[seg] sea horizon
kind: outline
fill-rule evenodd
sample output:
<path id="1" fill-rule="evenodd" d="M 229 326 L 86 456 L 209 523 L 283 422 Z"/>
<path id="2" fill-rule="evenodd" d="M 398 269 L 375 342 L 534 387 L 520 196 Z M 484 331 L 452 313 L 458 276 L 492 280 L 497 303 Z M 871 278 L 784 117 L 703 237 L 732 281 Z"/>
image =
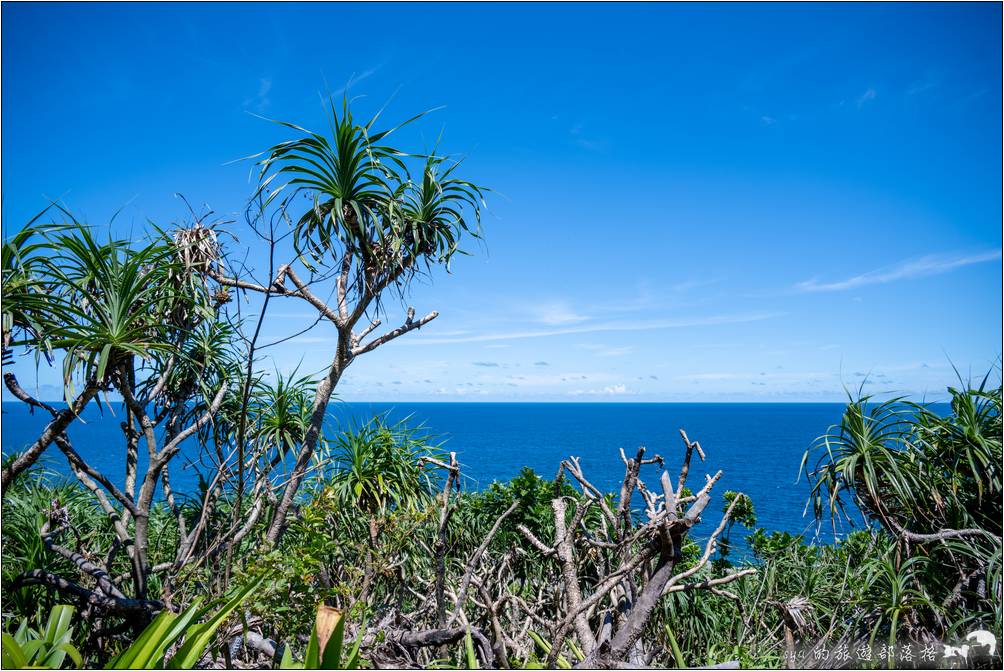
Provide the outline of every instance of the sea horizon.
<path id="1" fill-rule="evenodd" d="M 805 509 L 810 487 L 799 471 L 803 454 L 840 419 L 846 403 L 820 402 L 643 402 L 574 401 L 564 402 L 464 401 L 380 402 L 332 401 L 326 424 L 329 439 L 348 426 L 358 426 L 379 415 L 391 422 L 405 422 L 445 452 L 455 452 L 460 463 L 463 488 L 479 492 L 495 482 L 505 483 L 528 467 L 543 478 L 553 478 L 562 459 L 579 456 L 587 475 L 602 491 L 616 492 L 624 473 L 619 450 L 631 455 L 644 444 L 649 455 L 662 455 L 671 473 L 678 469 L 684 450 L 680 429 L 703 446 L 707 460 L 693 464 L 697 479 L 722 469 L 722 491 L 745 492 L 754 503 L 760 527 L 832 541 L 828 520 L 822 529 Z M 117 482 L 123 478 L 121 432 L 105 405 L 86 408 L 82 423 L 74 423 L 68 432 L 82 457 Z M 21 449 L 37 436 L 48 415 L 43 410 L 30 414 L 26 405 L 4 400 L 3 455 Z M 208 470 L 193 439 L 188 440 L 170 474 L 174 491 L 189 494 L 198 488 L 200 475 Z M 41 461 L 44 468 L 72 479 L 61 453 L 52 446 Z M 122 407 L 113 400 L 112 412 L 117 415 Z M 736 529 L 736 538 L 744 537 L 748 530 Z"/>
<path id="2" fill-rule="evenodd" d="M 845 406 L 850 399 L 821 401 L 815 400 L 729 400 L 701 401 L 621 400 L 617 399 L 597 400 L 457 400 L 450 399 L 438 400 L 421 400 L 401 399 L 397 400 L 365 399 L 342 400 L 333 398 L 330 404 L 384 404 L 391 405 L 398 403 L 413 405 L 595 405 L 599 406 L 606 405 L 832 405 Z M 933 400 L 918 400 L 911 395 L 884 394 L 873 398 L 879 402 L 894 398 L 921 404 L 934 405 L 948 405 L 949 401 L 945 399 Z M 51 405 L 67 406 L 65 400 L 54 400 L 38 399 L 42 402 Z M 10 405 L 25 405 L 21 401 L 14 399 L 0 401 L 0 407 Z M 122 404 L 121 399 L 113 399 L 113 403 Z"/>

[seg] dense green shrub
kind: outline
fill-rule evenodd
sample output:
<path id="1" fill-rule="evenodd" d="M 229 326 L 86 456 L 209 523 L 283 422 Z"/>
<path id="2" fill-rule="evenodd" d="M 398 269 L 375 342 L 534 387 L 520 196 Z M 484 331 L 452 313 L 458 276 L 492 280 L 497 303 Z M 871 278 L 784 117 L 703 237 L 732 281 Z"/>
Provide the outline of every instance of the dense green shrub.
<path id="1" fill-rule="evenodd" d="M 977 627 L 1000 633 L 1001 595 L 1000 494 L 1000 389 L 953 390 L 952 411 L 943 416 L 916 404 L 852 402 L 841 421 L 813 449 L 818 458 L 809 470 L 821 522 L 849 496 L 868 523 L 833 544 L 816 544 L 788 533 L 756 528 L 738 549 L 723 535 L 714 559 L 692 578 L 699 581 L 725 576 L 738 567 L 754 567 L 757 574 L 716 590 L 675 592 L 661 602 L 644 635 L 659 645 L 650 664 L 670 666 L 715 664 L 735 659 L 748 666 L 782 667 L 793 653 L 824 645 L 954 641 Z M 566 478 L 556 483 L 525 469 L 510 481 L 452 495 L 447 525 L 441 526 L 447 458 L 427 432 L 378 418 L 333 438 L 285 537 L 272 549 L 249 540 L 231 580 L 251 591 L 244 615 L 272 639 L 300 647 L 313 626 L 317 604 L 334 606 L 355 624 L 351 635 L 366 648 L 380 641 L 359 628 L 390 613 L 427 613 L 433 606 L 437 543 L 442 542 L 448 572 L 456 577 L 496 523 L 499 527 L 484 551 L 514 595 L 531 602 L 554 575 L 519 527 L 544 540 L 554 537 L 553 498 L 583 496 Z M 68 570 L 64 560 L 47 552 L 37 533 L 55 502 L 67 512 L 83 544 L 108 551 L 113 536 L 106 518 L 82 489 L 42 475 L 17 480 L 4 499 L 4 587 L 27 569 Z M 44 589 L 4 590 L 4 609 L 39 625 L 51 602 Z M 203 589 L 214 570 L 212 563 L 172 583 L 177 601 L 187 603 Z M 170 546 L 175 520 L 165 506 L 155 506 L 151 547 Z M 756 512 L 752 504 L 726 491 L 721 504 L 737 503 L 730 524 L 756 525 Z M 514 666 L 539 664 L 548 651 L 530 640 L 525 652 L 508 660 Z M 681 571 L 695 564 L 704 547 L 699 537 L 681 548 Z M 473 645 L 462 641 L 446 649 L 443 663 L 464 664 Z M 585 530 L 604 523 L 595 507 L 582 519 Z M 470 624 L 490 633 L 492 621 L 474 611 Z M 600 555 L 581 555 L 581 574 L 587 576 Z M 297 422 L 278 421 L 266 435 L 278 435 Z M 217 508 L 224 518 L 238 514 L 226 498 Z M 558 613 L 558 603 L 536 604 L 545 612 Z M 74 636 L 86 639 L 89 629 L 83 625 Z"/>

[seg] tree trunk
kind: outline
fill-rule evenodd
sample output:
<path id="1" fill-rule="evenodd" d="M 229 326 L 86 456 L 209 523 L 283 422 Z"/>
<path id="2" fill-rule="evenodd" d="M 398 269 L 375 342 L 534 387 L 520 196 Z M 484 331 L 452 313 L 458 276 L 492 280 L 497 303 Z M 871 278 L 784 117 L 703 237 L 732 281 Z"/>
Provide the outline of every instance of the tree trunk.
<path id="1" fill-rule="evenodd" d="M 297 456 L 294 468 L 276 510 L 266 537 L 269 543 L 273 545 L 277 544 L 285 530 L 286 520 L 296 494 L 306 472 L 320 436 L 326 416 L 326 408 L 341 376 L 350 359 L 344 354 L 347 350 L 347 336 L 340 332 L 338 352 L 330 367 L 326 376 L 318 385 L 315 396 L 310 425 Z"/>

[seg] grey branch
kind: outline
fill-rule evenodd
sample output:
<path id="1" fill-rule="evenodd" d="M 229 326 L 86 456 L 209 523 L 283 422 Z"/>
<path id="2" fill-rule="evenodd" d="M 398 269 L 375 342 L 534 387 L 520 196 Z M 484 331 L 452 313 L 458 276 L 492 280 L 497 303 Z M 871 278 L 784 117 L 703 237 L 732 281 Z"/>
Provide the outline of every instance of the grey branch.
<path id="1" fill-rule="evenodd" d="M 409 319 L 403 325 L 384 334 L 372 340 L 367 344 L 354 347 L 351 351 L 353 357 L 369 352 L 378 347 L 404 334 L 421 327 L 438 317 L 439 313 L 434 311 L 416 321 Z M 413 315 L 413 308 L 408 311 Z"/>

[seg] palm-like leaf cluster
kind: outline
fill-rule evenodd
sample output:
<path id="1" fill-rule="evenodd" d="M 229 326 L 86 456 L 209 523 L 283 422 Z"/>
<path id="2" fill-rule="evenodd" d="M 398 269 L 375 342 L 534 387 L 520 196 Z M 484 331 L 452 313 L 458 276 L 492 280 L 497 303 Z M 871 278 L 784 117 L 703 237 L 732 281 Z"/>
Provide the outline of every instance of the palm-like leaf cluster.
<path id="1" fill-rule="evenodd" d="M 390 424 L 384 417 L 378 416 L 360 426 L 347 428 L 332 441 L 332 470 L 329 484 L 340 500 L 353 503 L 368 514 L 375 514 L 393 508 L 414 509 L 417 505 L 429 502 L 436 493 L 437 469 L 425 459 L 430 458 L 441 459 L 441 450 L 426 439 L 421 428 L 410 428 L 405 421 Z"/>
<path id="2" fill-rule="evenodd" d="M 297 376 L 295 372 L 289 375 L 276 374 L 273 383 L 258 382 L 251 396 L 250 414 L 254 421 L 254 435 L 256 439 L 269 448 L 285 454 L 296 447 L 302 440 L 310 425 L 313 395 L 316 382 L 308 376 Z"/>
<path id="3" fill-rule="evenodd" d="M 63 291 L 58 297 L 70 318 L 52 324 L 53 343 L 57 348 L 65 350 L 64 377 L 68 384 L 75 372 L 82 368 L 88 373 L 92 371 L 98 380 L 103 380 L 110 366 L 113 371 L 125 356 L 133 356 L 148 359 L 156 352 L 169 351 L 171 339 L 165 331 L 165 315 L 173 306 L 166 303 L 172 299 L 163 292 L 163 269 L 173 261 L 168 248 L 155 244 L 131 251 L 121 240 L 99 244 L 86 228 L 81 228 L 72 235 L 64 234 L 56 237 L 57 253 L 46 260 L 47 270 Z"/>
<path id="4" fill-rule="evenodd" d="M 420 260 L 430 263 L 446 263 L 458 251 L 462 234 L 479 235 L 483 189 L 453 175 L 459 163 L 438 155 L 414 156 L 385 143 L 395 128 L 376 132 L 374 125 L 379 115 L 362 124 L 356 122 L 345 99 L 340 108 L 332 101 L 329 110 L 330 138 L 286 122 L 279 122 L 302 136 L 273 146 L 260 161 L 260 192 L 266 205 L 280 202 L 284 208 L 294 207 L 300 195 L 310 204 L 296 219 L 294 237 L 297 250 L 319 264 L 336 263 L 347 253 L 365 269 L 360 281 L 373 283 L 417 265 Z M 422 178 L 413 181 L 408 164 L 417 158 Z M 419 119 L 421 113 L 401 125 Z"/>
<path id="5" fill-rule="evenodd" d="M 165 361 L 196 332 L 196 326 L 213 317 L 211 299 L 205 281 L 191 281 L 194 274 L 185 264 L 180 248 L 163 234 L 139 246 L 117 238 L 100 242 L 89 228 L 71 219 L 68 223 L 51 226 L 37 226 L 33 221 L 3 246 L 4 337 L 6 345 L 47 353 L 62 350 L 64 381 L 70 396 L 74 378 L 90 380 L 102 387 L 110 383 L 109 376 L 132 356 L 149 363 L 158 358 Z"/>
<path id="6" fill-rule="evenodd" d="M 206 386 L 213 388 L 212 380 L 229 379 L 231 383 L 214 421 L 203 426 L 198 435 L 202 444 L 215 446 L 220 454 L 244 454 L 247 468 L 258 466 L 263 474 L 280 464 L 301 442 L 310 425 L 313 396 L 316 381 L 310 377 L 276 372 L 271 379 L 256 373 L 246 386 L 245 374 L 239 367 L 235 351 L 227 348 L 229 340 L 223 336 L 219 342 L 221 355 L 212 359 L 213 367 Z M 206 411 L 209 402 L 207 394 L 201 394 L 198 401 L 186 407 L 184 423 L 188 423 Z M 239 449 L 238 441 L 242 441 L 243 450 Z"/>
<path id="7" fill-rule="evenodd" d="M 849 493 L 866 516 L 896 535 L 906 530 L 916 534 L 931 534 L 946 529 L 982 528 L 992 535 L 1001 535 L 1001 389 L 986 389 L 985 384 L 968 390 L 951 389 L 951 412 L 944 416 L 930 406 L 894 399 L 878 403 L 867 397 L 850 402 L 840 423 L 817 441 L 818 460 L 809 474 L 812 484 L 812 501 L 817 515 L 840 514 L 842 493 Z M 808 450 L 803 458 L 803 470 L 807 470 Z"/>
<path id="8" fill-rule="evenodd" d="M 51 252 L 51 240 L 46 236 L 46 232 L 58 231 L 62 226 L 41 227 L 36 223 L 44 213 L 40 213 L 23 228 L 3 243 L 0 253 L 2 257 L 2 282 L 3 294 L 2 327 L 4 358 L 5 363 L 11 347 L 20 342 L 36 342 L 39 350 L 49 355 L 51 350 L 47 337 L 47 314 L 52 308 L 48 287 L 41 277 L 45 257 Z"/>
<path id="9" fill-rule="evenodd" d="M 1002 461 L 1002 446 L 1001 392 L 983 387 L 975 389 L 952 390 L 951 415 L 943 416 L 924 408 L 919 410 L 910 437 L 910 443 L 916 446 L 923 467 L 919 469 L 925 481 L 933 485 L 927 489 L 933 498 L 925 505 L 915 506 L 916 524 L 922 529 L 977 527 L 988 529 L 997 535 L 1001 535 Z"/>
<path id="10" fill-rule="evenodd" d="M 875 605 L 869 616 L 872 638 L 882 632 L 892 643 L 904 628 L 913 640 L 948 636 L 964 623 L 991 625 L 990 613 L 1000 613 L 1002 509 L 1001 474 L 1001 388 L 988 388 L 986 380 L 977 387 L 949 390 L 952 399 L 947 413 L 936 407 L 896 399 L 876 404 L 865 398 L 849 403 L 841 422 L 819 440 L 816 449 L 820 455 L 809 475 L 817 515 L 839 515 L 841 494 L 849 493 L 869 524 L 878 547 L 887 547 L 862 568 L 859 584 L 864 586 L 857 603 Z M 863 552 L 874 555 L 874 548 Z"/>

